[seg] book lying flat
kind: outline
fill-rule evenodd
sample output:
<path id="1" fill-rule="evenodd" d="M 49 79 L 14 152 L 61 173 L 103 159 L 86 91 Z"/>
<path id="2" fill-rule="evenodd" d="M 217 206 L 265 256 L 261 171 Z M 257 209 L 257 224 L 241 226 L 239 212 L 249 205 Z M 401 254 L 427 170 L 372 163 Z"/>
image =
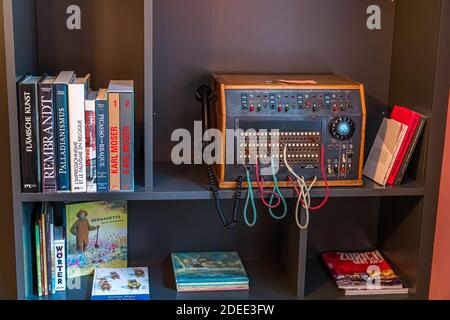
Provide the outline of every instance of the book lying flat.
<path id="1" fill-rule="evenodd" d="M 395 294 L 408 294 L 408 289 L 403 283 L 383 257 L 378 250 L 369 252 L 352 253 L 348 252 L 330 252 L 322 254 L 322 258 L 334 279 L 338 288 L 344 291 L 346 295 L 372 295 Z"/>
<path id="2" fill-rule="evenodd" d="M 235 290 L 248 290 L 249 284 L 249 279 L 239 256 L 236 252 L 216 252 L 212 253 L 172 253 L 172 261 L 175 278 L 178 291 L 182 292 L 193 291 L 212 291 Z"/>
<path id="3" fill-rule="evenodd" d="M 149 275 L 148 268 L 105 268 L 103 269 L 96 269 L 95 272 L 92 293 L 92 300 L 150 300 L 150 296 Z"/>

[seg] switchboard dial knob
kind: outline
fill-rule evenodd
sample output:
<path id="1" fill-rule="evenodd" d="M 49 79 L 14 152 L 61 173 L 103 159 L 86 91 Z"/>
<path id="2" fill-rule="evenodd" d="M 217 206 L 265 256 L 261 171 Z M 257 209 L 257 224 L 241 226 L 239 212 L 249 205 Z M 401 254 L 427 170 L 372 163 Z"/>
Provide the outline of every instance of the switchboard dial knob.
<path id="1" fill-rule="evenodd" d="M 347 117 L 338 117 L 332 121 L 330 130 L 333 137 L 336 139 L 344 141 L 346 140 L 350 140 L 353 136 L 355 132 L 356 128 L 355 122 L 351 119 Z"/>

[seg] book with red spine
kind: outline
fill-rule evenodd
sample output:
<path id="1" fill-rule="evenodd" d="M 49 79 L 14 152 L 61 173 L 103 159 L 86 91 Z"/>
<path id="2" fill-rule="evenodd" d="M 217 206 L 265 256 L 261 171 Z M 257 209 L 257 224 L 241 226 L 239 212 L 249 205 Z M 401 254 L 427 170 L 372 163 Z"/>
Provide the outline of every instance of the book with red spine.
<path id="1" fill-rule="evenodd" d="M 387 182 L 388 185 L 393 185 L 405 159 L 410 146 L 412 142 L 422 117 L 421 115 L 407 108 L 395 105 L 391 115 L 391 119 L 400 122 L 408 127 L 406 135 L 399 152 L 396 158 L 392 169 Z"/>

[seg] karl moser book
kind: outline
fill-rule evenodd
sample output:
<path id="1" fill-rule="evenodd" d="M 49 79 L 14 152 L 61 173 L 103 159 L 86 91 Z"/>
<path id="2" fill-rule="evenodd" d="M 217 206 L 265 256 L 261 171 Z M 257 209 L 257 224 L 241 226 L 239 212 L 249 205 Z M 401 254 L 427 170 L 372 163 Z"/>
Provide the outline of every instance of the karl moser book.
<path id="1" fill-rule="evenodd" d="M 70 279 L 77 277 L 88 275 L 92 275 L 96 268 L 127 268 L 127 262 L 128 251 L 127 240 L 127 201 L 105 201 L 103 202 L 95 202 L 72 204 L 66 205 L 66 219 L 67 241 L 66 245 L 67 255 L 67 278 Z"/>

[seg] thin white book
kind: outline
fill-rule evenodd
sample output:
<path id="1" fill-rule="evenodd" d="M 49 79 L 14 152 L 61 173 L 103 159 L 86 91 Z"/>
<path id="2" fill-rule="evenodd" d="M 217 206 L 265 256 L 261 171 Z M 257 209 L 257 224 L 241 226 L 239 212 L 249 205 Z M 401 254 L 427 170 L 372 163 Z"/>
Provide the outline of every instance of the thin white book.
<path id="1" fill-rule="evenodd" d="M 69 117 L 70 144 L 71 170 L 71 191 L 75 193 L 83 193 L 87 191 L 86 178 L 86 169 L 85 130 L 85 99 L 90 86 L 90 75 L 88 75 L 84 78 L 76 78 L 74 82 L 68 85 Z"/>
<path id="2" fill-rule="evenodd" d="M 396 158 L 407 133 L 408 126 L 404 125 L 401 123 L 391 119 L 384 119 L 374 143 L 363 172 L 365 176 L 379 184 L 385 187 Z"/>

